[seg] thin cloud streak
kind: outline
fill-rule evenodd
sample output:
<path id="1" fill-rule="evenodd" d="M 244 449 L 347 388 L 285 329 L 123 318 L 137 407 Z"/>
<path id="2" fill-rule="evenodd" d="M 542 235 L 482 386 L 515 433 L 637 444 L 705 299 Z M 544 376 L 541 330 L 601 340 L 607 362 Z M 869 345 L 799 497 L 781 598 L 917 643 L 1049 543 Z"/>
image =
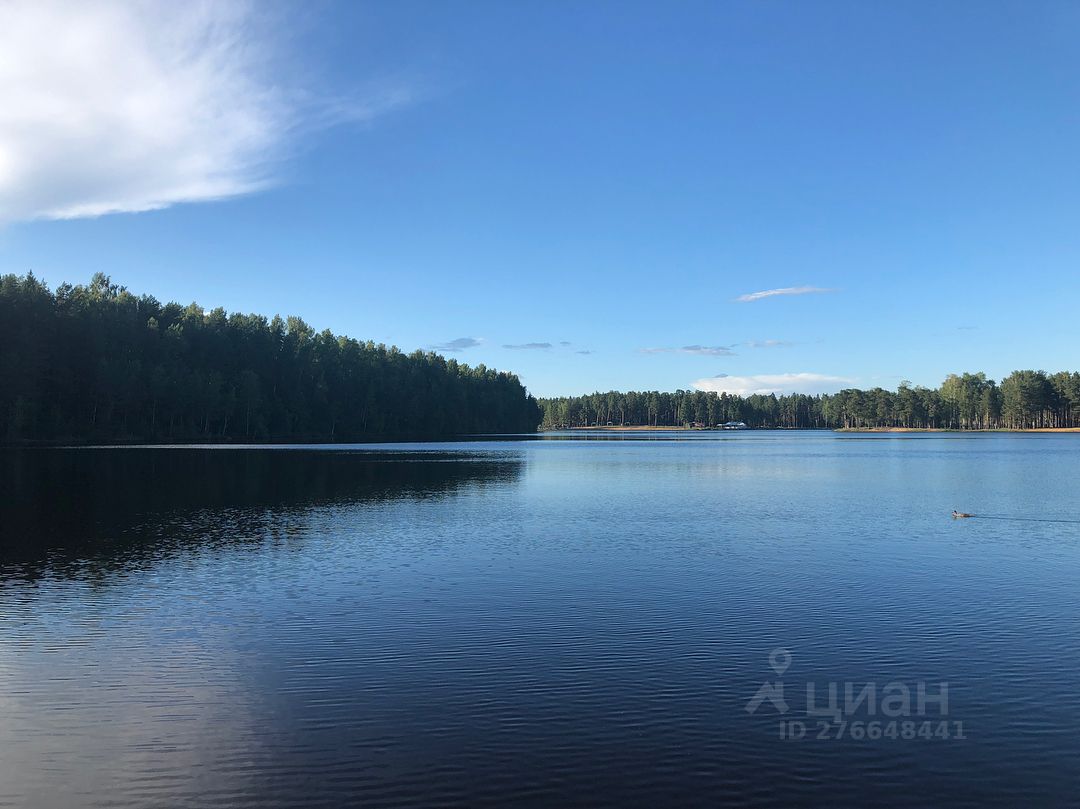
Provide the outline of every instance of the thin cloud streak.
<path id="1" fill-rule="evenodd" d="M 513 350 L 546 350 L 552 348 L 552 344 L 548 342 L 531 342 L 533 343 L 515 344 L 504 344 L 501 348 Z"/>
<path id="2" fill-rule="evenodd" d="M 460 337 L 441 344 L 431 346 L 432 350 L 443 352 L 458 352 L 479 346 L 484 343 L 482 338 L 470 337 Z"/>
<path id="3" fill-rule="evenodd" d="M 691 345 L 680 347 L 654 347 L 639 349 L 640 353 L 648 354 L 671 353 L 682 353 L 694 355 L 709 356 L 721 356 L 725 357 L 736 356 L 736 353 L 732 350 L 734 346 L 716 346 Z"/>
<path id="4" fill-rule="evenodd" d="M 811 294 L 831 293 L 836 291 L 835 289 L 806 286 L 781 288 L 759 291 L 742 295 L 734 299 L 738 302 L 752 302 L 776 296 L 797 296 Z"/>

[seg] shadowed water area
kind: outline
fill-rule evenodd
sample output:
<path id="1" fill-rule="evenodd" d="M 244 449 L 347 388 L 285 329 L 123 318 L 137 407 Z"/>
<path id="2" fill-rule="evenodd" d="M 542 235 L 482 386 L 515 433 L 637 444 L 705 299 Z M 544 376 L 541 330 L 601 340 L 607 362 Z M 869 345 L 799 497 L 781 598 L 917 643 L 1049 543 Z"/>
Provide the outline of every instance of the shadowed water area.
<path id="1" fill-rule="evenodd" d="M 1080 777 L 1080 624 L 1076 597 L 1080 557 L 1080 435 L 849 435 L 755 431 L 738 433 L 555 434 L 533 439 L 355 447 L 34 449 L 0 450 L 0 806 L 508 806 L 1073 806 Z M 865 700 L 842 718 L 807 713 L 870 683 L 878 695 L 872 714 Z M 889 682 L 911 687 L 908 713 L 886 715 L 879 695 Z M 782 683 L 786 712 L 769 699 L 747 710 L 762 685 Z M 893 718 L 917 726 L 911 738 L 886 733 Z M 806 736 L 781 738 L 781 722 L 802 721 Z M 918 715 L 919 682 L 932 699 Z M 870 722 L 880 722 L 880 739 L 865 734 Z M 953 508 L 980 517 L 953 521 Z"/>

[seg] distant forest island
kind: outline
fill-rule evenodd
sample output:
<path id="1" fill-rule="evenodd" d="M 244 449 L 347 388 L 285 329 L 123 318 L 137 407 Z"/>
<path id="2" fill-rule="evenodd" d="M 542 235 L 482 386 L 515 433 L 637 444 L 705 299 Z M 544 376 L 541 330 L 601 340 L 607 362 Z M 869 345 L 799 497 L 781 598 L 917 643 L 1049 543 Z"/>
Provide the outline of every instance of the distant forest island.
<path id="1" fill-rule="evenodd" d="M 694 391 L 658 392 L 613 392 L 538 400 L 543 411 L 542 429 L 634 426 L 714 428 L 737 421 L 751 428 L 828 429 L 867 430 L 881 429 L 912 430 L 998 430 L 1074 429 L 1080 426 L 1080 373 L 1023 370 L 1013 372 L 998 384 L 981 373 L 950 374 L 937 390 L 902 382 L 895 392 L 877 387 L 869 390 L 846 389 L 834 394 L 753 395 L 746 397 L 724 393 Z"/>
<path id="2" fill-rule="evenodd" d="M 298 317 L 268 317 L 159 301 L 150 295 L 137 296 L 98 273 L 87 286 L 64 284 L 53 291 L 30 274 L 0 276 L 0 440 L 7 444 L 134 442 L 339 442 L 404 438 L 427 439 L 480 434 L 508 434 L 581 427 L 652 427 L 715 428 L 729 422 L 742 422 L 751 428 L 832 429 L 1070 429 L 1080 427 L 1080 372 L 1015 371 L 998 384 L 981 373 L 950 375 L 937 390 L 901 383 L 897 391 L 850 389 L 823 395 L 734 395 L 700 391 L 595 393 L 583 396 L 534 399 L 514 374 L 466 364 L 421 350 L 406 354 L 395 348 L 315 330 Z"/>

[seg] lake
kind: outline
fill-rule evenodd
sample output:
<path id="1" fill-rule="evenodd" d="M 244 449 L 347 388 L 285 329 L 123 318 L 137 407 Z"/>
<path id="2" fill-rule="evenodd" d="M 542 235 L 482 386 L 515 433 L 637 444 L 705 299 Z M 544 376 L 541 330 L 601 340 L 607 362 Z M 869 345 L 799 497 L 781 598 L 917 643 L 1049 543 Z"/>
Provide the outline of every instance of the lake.
<path id="1" fill-rule="evenodd" d="M 600 806 L 1076 806 L 1080 773 L 1080 501 L 1080 435 L 878 434 L 748 431 L 727 433 L 561 434 L 462 443 L 271 448 L 107 448 L 0 450 L 0 806 Z M 953 521 L 953 508 L 979 516 Z"/>

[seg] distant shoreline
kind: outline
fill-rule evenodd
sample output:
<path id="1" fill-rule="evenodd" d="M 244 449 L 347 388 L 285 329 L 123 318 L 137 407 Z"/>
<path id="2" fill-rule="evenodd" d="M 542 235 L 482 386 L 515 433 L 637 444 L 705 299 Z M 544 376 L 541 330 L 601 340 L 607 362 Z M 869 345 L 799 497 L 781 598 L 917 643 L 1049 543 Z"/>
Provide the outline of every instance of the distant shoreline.
<path id="1" fill-rule="evenodd" d="M 889 427 L 874 427 L 872 428 L 836 428 L 834 432 L 873 433 L 903 433 L 926 432 L 959 432 L 1030 433 L 1080 433 L 1080 427 L 1062 428 L 1001 428 L 979 429 L 939 428 L 911 428 Z"/>
<path id="2" fill-rule="evenodd" d="M 664 431 L 693 432 L 737 432 L 758 429 L 779 429 L 788 430 L 797 429 L 801 431 L 826 431 L 828 428 L 752 428 L 748 427 L 730 428 L 687 427 L 666 425 L 659 426 L 641 425 L 613 426 L 598 426 L 592 425 L 561 428 L 538 429 L 538 434 L 548 432 L 582 431 L 631 432 L 653 432 Z"/>
<path id="3" fill-rule="evenodd" d="M 863 428 L 778 428 L 774 427 L 762 428 L 754 428 L 750 427 L 733 429 L 697 427 L 657 426 L 642 425 L 624 426 L 597 426 L 593 425 L 564 428 L 552 430 L 541 430 L 537 432 L 584 431 L 625 432 L 690 431 L 735 432 L 761 429 L 795 431 L 858 433 L 910 433 L 955 432 L 973 433 L 980 432 L 1007 433 L 1080 433 L 1080 427 L 1066 428 L 1037 428 L 1015 429 L 998 428 L 992 429 L 920 428 L 883 427 Z"/>
<path id="4" fill-rule="evenodd" d="M 557 430 L 540 430 L 537 432 L 546 432 L 572 430 L 577 431 L 583 430 L 594 431 L 625 431 L 629 432 L 638 431 L 704 431 L 711 428 L 692 427 L 660 426 L 641 425 L 625 426 L 594 426 L 583 426 L 560 428 Z"/>

